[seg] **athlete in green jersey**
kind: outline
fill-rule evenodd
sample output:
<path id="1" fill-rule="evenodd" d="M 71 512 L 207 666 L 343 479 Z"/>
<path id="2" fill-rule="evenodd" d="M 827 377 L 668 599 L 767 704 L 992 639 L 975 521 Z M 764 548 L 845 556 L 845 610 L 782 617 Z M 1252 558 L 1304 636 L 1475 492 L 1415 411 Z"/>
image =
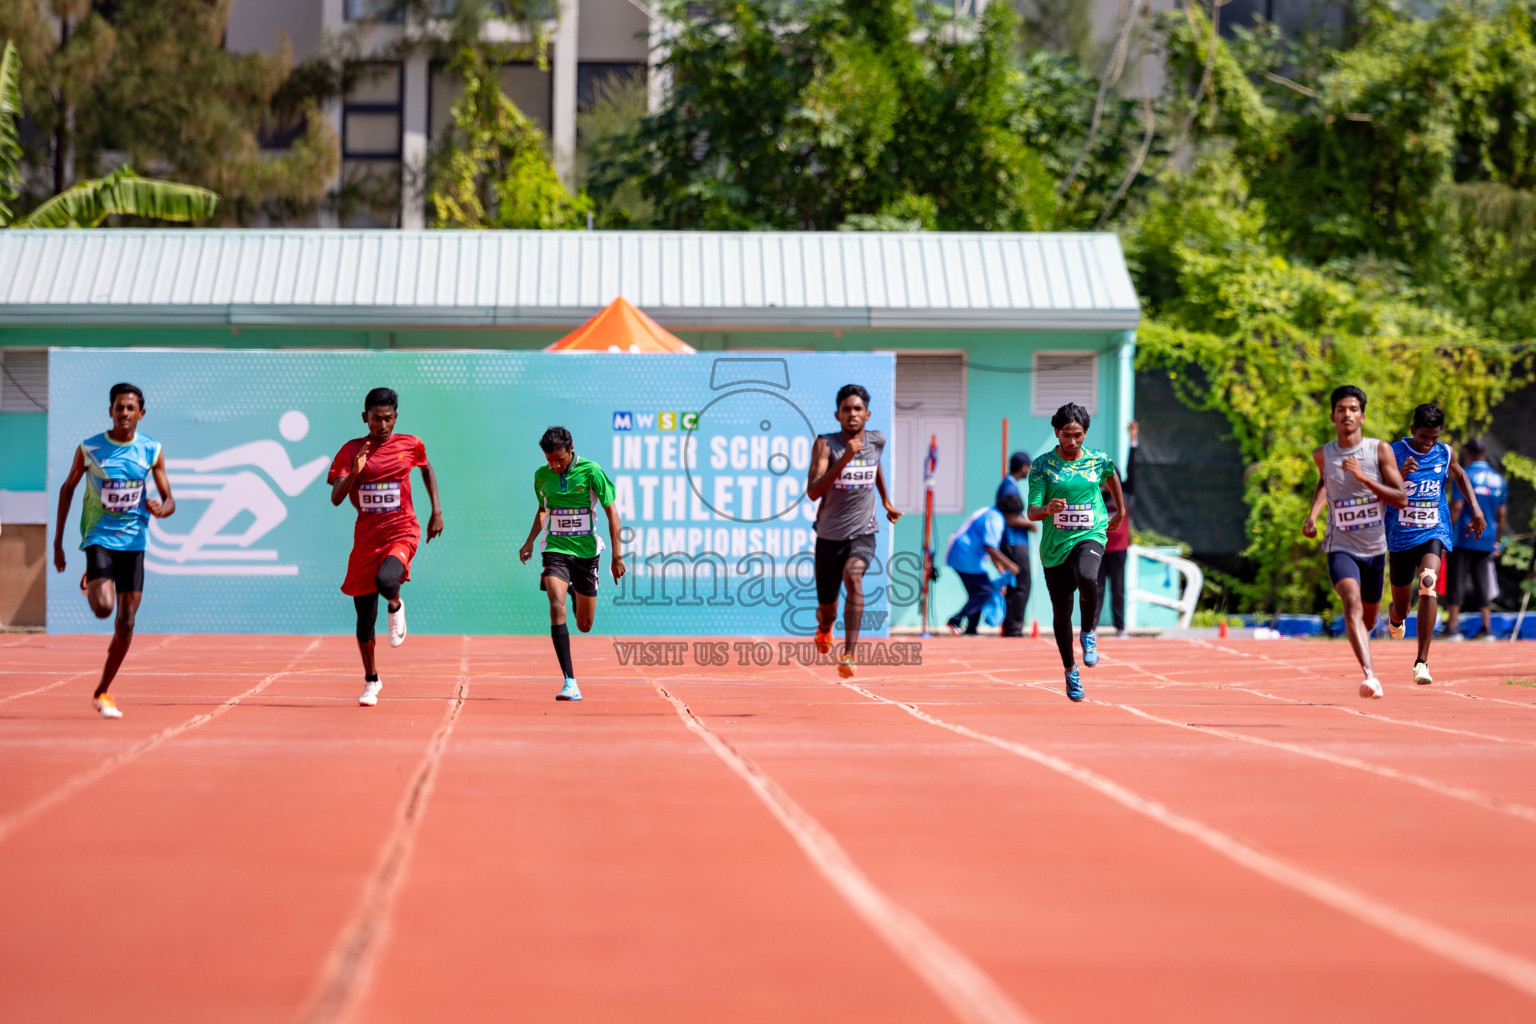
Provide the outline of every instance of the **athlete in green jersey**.
<path id="1" fill-rule="evenodd" d="M 1059 442 L 1056 448 L 1033 461 L 1028 479 L 1028 518 L 1042 523 L 1040 555 L 1052 607 L 1055 638 L 1065 671 L 1067 696 L 1077 702 L 1084 697 L 1073 654 L 1072 637 L 1072 603 L 1074 592 L 1079 596 L 1081 635 L 1085 666 L 1092 667 L 1098 663 L 1094 618 L 1099 608 L 1098 575 L 1108 531 L 1119 527 L 1125 505 L 1116 468 L 1107 453 L 1082 447 L 1092 418 L 1086 409 L 1070 402 L 1057 411 L 1051 421 Z M 1118 511 L 1109 517 L 1099 489 L 1106 485 Z"/>
<path id="2" fill-rule="evenodd" d="M 616 583 L 626 573 L 620 542 L 621 519 L 615 506 L 615 488 L 599 464 L 574 454 L 572 435 L 562 426 L 547 429 L 539 442 L 548 464 L 535 470 L 534 488 L 540 504 L 527 539 L 518 555 L 524 564 L 530 559 L 536 538 L 549 527 L 543 546 L 540 586 L 548 594 L 553 642 L 565 682 L 556 699 L 578 701 L 583 699 L 574 675 L 566 619 L 566 594 L 573 590 L 578 629 L 589 633 L 594 622 L 598 584 L 598 557 L 604 544 L 593 528 L 598 509 L 605 511 L 612 550 L 610 568 Z"/>

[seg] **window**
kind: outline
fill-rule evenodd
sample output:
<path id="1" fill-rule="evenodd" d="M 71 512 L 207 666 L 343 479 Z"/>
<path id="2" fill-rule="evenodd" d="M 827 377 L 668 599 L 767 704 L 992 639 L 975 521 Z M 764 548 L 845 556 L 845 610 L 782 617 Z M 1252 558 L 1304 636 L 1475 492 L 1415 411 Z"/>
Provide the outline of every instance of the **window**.
<path id="1" fill-rule="evenodd" d="M 1093 350 L 1080 350 L 1068 352 L 1035 352 L 1033 361 L 1031 413 L 1035 416 L 1049 418 L 1062 406 L 1070 402 L 1083 406 L 1092 414 L 1097 415 L 1098 371 L 1099 353 Z"/>
<path id="2" fill-rule="evenodd" d="M 48 354 L 46 350 L 4 349 L 0 351 L 0 412 L 43 412 L 48 410 Z"/>
<path id="3" fill-rule="evenodd" d="M 578 64 L 577 79 L 577 103 L 579 111 L 589 110 L 599 98 L 599 92 L 607 93 L 629 82 L 645 83 L 648 69 L 645 63 L 583 62 Z"/>
<path id="4" fill-rule="evenodd" d="M 924 502 L 924 465 L 931 440 L 937 446 L 938 460 L 935 474 L 934 512 L 948 514 L 966 512 L 964 463 L 965 459 L 966 415 L 965 365 L 963 353 L 925 354 L 898 353 L 896 364 L 895 430 L 892 442 L 896 458 L 891 462 L 893 502 L 904 513 L 922 513 Z"/>
<path id="5" fill-rule="evenodd" d="M 345 97 L 343 113 L 343 156 L 347 159 L 399 159 L 401 151 L 401 123 L 403 100 L 403 81 L 402 66 L 396 63 L 354 65 L 357 78 Z"/>
<path id="6" fill-rule="evenodd" d="M 516 107 L 542 132 L 548 135 L 552 119 L 552 77 L 549 71 L 539 69 L 536 64 L 520 62 L 502 65 L 500 75 L 503 90 Z M 430 84 L 428 132 L 430 139 L 437 141 L 452 126 L 452 106 L 463 96 L 464 84 L 460 76 L 444 65 L 437 65 L 431 71 Z"/>

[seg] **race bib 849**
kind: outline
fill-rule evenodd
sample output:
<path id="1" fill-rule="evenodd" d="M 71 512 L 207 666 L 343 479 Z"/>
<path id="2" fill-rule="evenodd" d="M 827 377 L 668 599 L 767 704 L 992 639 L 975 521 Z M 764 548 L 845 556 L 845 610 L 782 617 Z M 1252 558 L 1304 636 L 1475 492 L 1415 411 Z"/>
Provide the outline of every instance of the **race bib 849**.
<path id="1" fill-rule="evenodd" d="M 102 480 L 100 487 L 100 495 L 102 503 L 108 511 L 118 513 L 127 512 L 137 508 L 140 504 L 144 494 L 144 480 Z"/>

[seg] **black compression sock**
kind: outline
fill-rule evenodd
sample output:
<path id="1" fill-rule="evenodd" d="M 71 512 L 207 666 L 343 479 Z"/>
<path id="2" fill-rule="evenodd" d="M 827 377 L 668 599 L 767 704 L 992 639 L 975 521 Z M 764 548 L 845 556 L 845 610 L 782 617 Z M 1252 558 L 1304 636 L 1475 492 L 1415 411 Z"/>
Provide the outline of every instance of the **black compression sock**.
<path id="1" fill-rule="evenodd" d="M 560 665 L 565 678 L 574 678 L 568 630 L 565 624 L 551 626 L 551 636 Z"/>
<path id="2" fill-rule="evenodd" d="M 374 674 L 365 674 L 365 682 L 376 682 L 380 679 L 377 673 Z"/>

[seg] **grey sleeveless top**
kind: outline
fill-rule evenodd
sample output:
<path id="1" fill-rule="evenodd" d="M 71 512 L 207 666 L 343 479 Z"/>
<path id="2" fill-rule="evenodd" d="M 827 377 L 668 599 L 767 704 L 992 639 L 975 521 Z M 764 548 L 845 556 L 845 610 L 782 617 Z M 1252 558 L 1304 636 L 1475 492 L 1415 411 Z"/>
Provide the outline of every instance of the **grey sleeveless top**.
<path id="1" fill-rule="evenodd" d="M 1374 493 L 1341 468 L 1344 458 L 1355 457 L 1366 477 L 1381 481 L 1378 459 L 1380 440 L 1363 437 L 1359 445 L 1344 450 L 1335 439 L 1323 445 L 1323 473 L 1328 504 L 1328 526 L 1324 548 L 1326 552 L 1343 552 L 1365 558 L 1383 554 L 1387 551 L 1385 524 L 1385 503 Z"/>
<path id="2" fill-rule="evenodd" d="M 865 430 L 860 454 L 845 465 L 832 487 L 821 500 L 816 518 L 816 535 L 829 540 L 844 540 L 876 533 L 877 526 L 878 493 L 876 487 L 876 477 L 886 440 L 882 432 Z M 819 436 L 828 444 L 831 462 L 835 464 L 846 448 L 846 443 L 840 431 Z"/>

